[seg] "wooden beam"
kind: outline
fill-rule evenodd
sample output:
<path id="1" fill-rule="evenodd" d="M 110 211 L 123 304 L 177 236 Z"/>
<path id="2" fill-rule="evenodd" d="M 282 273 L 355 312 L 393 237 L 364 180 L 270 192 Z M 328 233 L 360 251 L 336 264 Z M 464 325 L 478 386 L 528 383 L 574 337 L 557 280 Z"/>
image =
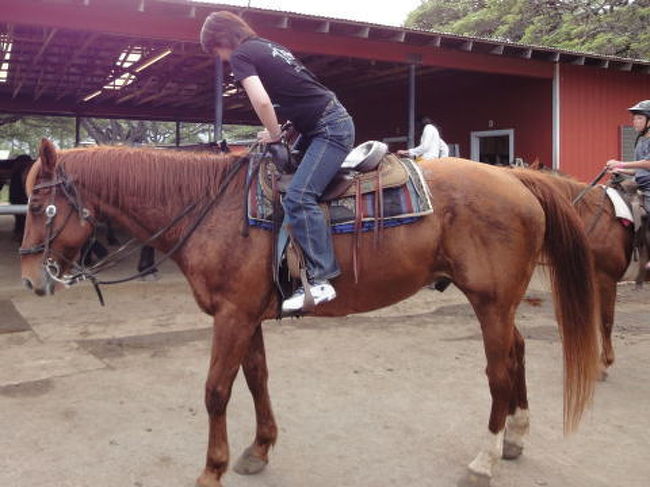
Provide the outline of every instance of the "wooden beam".
<path id="1" fill-rule="evenodd" d="M 354 37 L 364 38 L 368 38 L 369 37 L 370 27 L 366 26 L 360 28 L 351 34 Z"/>
<path id="2" fill-rule="evenodd" d="M 15 77 L 18 82 L 17 82 L 12 94 L 12 99 L 15 99 L 16 97 L 19 93 L 23 85 L 25 80 L 23 75 L 22 74 L 21 66 L 18 66 L 17 70 L 15 74 Z"/>
<path id="3" fill-rule="evenodd" d="M 68 61 L 63 67 L 63 72 L 60 76 L 59 81 L 56 87 L 55 91 L 60 93 L 56 98 L 57 101 L 65 96 L 66 90 L 62 90 L 62 85 L 65 81 L 68 76 L 72 66 L 88 48 L 89 46 L 93 44 L 99 35 L 98 33 L 90 33 L 83 42 L 81 46 L 75 51 Z"/>
<path id="4" fill-rule="evenodd" d="M 288 16 L 281 16 L 280 18 L 276 20 L 273 24 L 274 27 L 281 29 L 288 29 L 290 25 L 290 20 Z"/>
<path id="5" fill-rule="evenodd" d="M 492 54 L 499 55 L 503 55 L 505 46 L 503 44 L 499 44 L 491 49 L 489 52 Z"/>
<path id="6" fill-rule="evenodd" d="M 317 27 L 315 28 L 315 32 L 322 33 L 329 33 L 330 31 L 330 22 L 328 21 L 324 21 L 319 23 Z"/>
<path id="7" fill-rule="evenodd" d="M 10 100 L 5 97 L 0 97 L 0 111 L 14 113 L 37 115 L 52 115 L 111 118 L 126 118 L 138 120 L 156 120 L 173 121 L 177 120 L 195 122 L 208 122 L 212 120 L 213 116 L 211 108 L 208 104 L 198 104 L 195 110 L 189 111 L 179 108 L 170 109 L 166 107 L 157 109 L 145 106 L 135 112 L 131 106 L 104 105 L 100 103 L 92 103 L 78 104 L 67 101 L 55 102 L 51 99 L 45 98 L 41 99 L 38 104 L 34 104 L 32 100 L 24 97 L 14 100 Z"/>
<path id="8" fill-rule="evenodd" d="M 470 40 L 465 42 L 461 45 L 460 49 L 464 51 L 471 52 L 474 44 L 472 40 Z"/>
<path id="9" fill-rule="evenodd" d="M 406 35 L 406 31 L 399 31 L 393 36 L 391 40 L 402 43 L 405 42 Z"/>
<path id="10" fill-rule="evenodd" d="M 40 59 L 40 58 L 47 47 L 54 37 L 58 30 L 54 28 L 50 30 L 37 53 L 32 59 L 31 64 L 36 65 Z"/>
<path id="11" fill-rule="evenodd" d="M 552 62 L 559 62 L 560 58 L 560 53 L 558 52 L 554 52 L 549 56 L 549 60 Z"/>
<path id="12" fill-rule="evenodd" d="M 427 45 L 433 47 L 439 48 L 441 45 L 441 36 L 436 36 L 428 42 Z"/>
<path id="13" fill-rule="evenodd" d="M 584 65 L 585 63 L 585 56 L 577 56 L 571 63 L 571 64 L 578 65 Z"/>

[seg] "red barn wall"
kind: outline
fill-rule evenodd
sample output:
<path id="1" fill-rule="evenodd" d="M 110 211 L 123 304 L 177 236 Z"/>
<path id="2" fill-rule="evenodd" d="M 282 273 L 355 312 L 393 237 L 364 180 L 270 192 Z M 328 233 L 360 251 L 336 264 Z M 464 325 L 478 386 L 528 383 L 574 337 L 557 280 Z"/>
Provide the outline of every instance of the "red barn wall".
<path id="1" fill-rule="evenodd" d="M 501 75 L 490 75 L 457 71 L 447 75 L 428 78 L 417 78 L 416 116 L 429 115 L 438 126 L 444 139 L 450 143 L 459 143 L 461 157 L 470 158 L 470 133 L 474 131 L 515 129 L 515 156 L 531 163 L 536 157 L 548 167 L 552 166 L 552 81 L 547 79 L 529 78 Z M 406 135 L 408 131 L 407 117 L 408 98 L 406 85 L 388 91 L 361 93 L 356 97 L 343 101 L 354 116 L 357 126 L 357 140 L 378 139 L 393 136 Z M 416 133 L 416 143 L 419 137 Z"/>
<path id="2" fill-rule="evenodd" d="M 650 99 L 650 75 L 573 65 L 560 64 L 560 170 L 587 182 L 595 177 L 609 158 L 621 158 L 620 149 L 620 125 L 630 125 L 631 119 L 627 108 L 644 99 Z"/>

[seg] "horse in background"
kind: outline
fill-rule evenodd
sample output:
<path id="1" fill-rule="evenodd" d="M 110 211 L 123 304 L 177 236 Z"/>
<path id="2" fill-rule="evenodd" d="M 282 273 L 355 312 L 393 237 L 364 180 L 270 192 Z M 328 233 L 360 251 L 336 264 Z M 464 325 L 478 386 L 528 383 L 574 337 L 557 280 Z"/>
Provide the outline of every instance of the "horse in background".
<path id="1" fill-rule="evenodd" d="M 28 197 L 25 190 L 25 182 L 30 168 L 34 161 L 28 154 L 22 154 L 11 160 L 5 161 L 9 164 L 9 203 L 13 205 L 25 205 L 28 201 Z M 19 242 L 22 240 L 25 223 L 25 215 L 21 214 L 14 214 L 15 221 L 13 231 L 13 240 Z M 0 180 L 0 190 L 4 186 Z"/>
<path id="2" fill-rule="evenodd" d="M 420 165 L 434 202 L 434 211 L 411 224 L 385 228 L 378 246 L 372 233 L 334 235 L 334 248 L 343 274 L 334 281 L 339 297 L 315 309 L 314 315 L 334 317 L 369 311 L 396 303 L 438 279 L 448 278 L 466 295 L 480 323 L 487 365 L 485 369 L 492 401 L 485 443 L 469 467 L 465 481 L 474 486 L 488 486 L 499 458 L 513 459 L 521 455 L 529 423 L 523 337 L 514 324 L 516 311 L 542 252 L 548 261 L 564 358 L 564 429 L 573 430 L 591 399 L 599 369 L 599 352 L 591 256 L 582 224 L 570 206 L 547 179 L 535 173 L 518 174 L 460 159 L 450 159 L 446 165 L 427 160 Z M 53 293 L 56 281 L 66 282 L 66 271 L 93 229 L 93 215 L 105 213 L 143 241 L 199 200 L 203 204 L 151 243 L 162 252 L 169 252 L 186 277 L 199 307 L 214 318 L 212 348 L 205 390 L 205 405 L 210 419 L 206 465 L 197 482 L 200 487 L 219 487 L 230 460 L 225 415 L 234 380 L 241 366 L 255 404 L 257 426 L 254 440 L 234 466 L 237 473 L 258 473 L 267 465 L 270 447 L 276 442 L 278 430 L 271 407 L 262 320 L 275 318 L 281 301 L 272 279 L 273 234 L 254 226 L 245 236 L 242 231 L 246 167 L 249 157 L 110 147 L 58 151 L 44 139 L 38 160 L 29 175 L 30 207 L 20 255 L 24 284 L 38 295 Z M 359 245 L 358 282 L 354 279 L 352 245 Z"/>
<path id="3" fill-rule="evenodd" d="M 617 284 L 623 277 L 631 261 L 634 246 L 635 234 L 633 225 L 625 226 L 616 216 L 614 208 L 604 186 L 593 186 L 575 205 L 575 209 L 582 221 L 594 259 L 595 274 L 599 298 L 602 348 L 601 356 L 603 379 L 606 375 L 606 370 L 614 363 L 615 355 L 611 338 L 614 321 Z M 544 170 L 538 172 L 538 176 L 552 185 L 562 194 L 566 201 L 571 202 L 589 186 L 585 183 L 581 183 L 570 177 L 556 172 Z M 526 174 L 527 169 L 512 169 L 513 175 Z"/>

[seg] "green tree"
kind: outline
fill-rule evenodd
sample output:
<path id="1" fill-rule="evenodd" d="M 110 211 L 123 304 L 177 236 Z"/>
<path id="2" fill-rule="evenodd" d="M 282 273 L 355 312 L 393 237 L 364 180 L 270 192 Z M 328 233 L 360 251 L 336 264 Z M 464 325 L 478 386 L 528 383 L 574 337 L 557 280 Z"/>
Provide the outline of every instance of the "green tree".
<path id="1" fill-rule="evenodd" d="M 405 26 L 509 41 L 632 58 L 650 59 L 650 0 L 484 0 L 449 2 L 442 0 L 429 0 L 424 2 L 408 16 Z"/>
<path id="2" fill-rule="evenodd" d="M 0 116 L 0 149 L 9 150 L 9 159 L 21 154 L 28 154 L 33 157 L 37 156 L 40 140 L 45 137 L 51 140 L 61 149 L 72 148 L 75 143 L 75 118 L 65 117 L 43 117 L 5 114 Z M 176 122 L 141 121 L 106 119 L 82 118 L 80 136 L 82 142 L 107 145 L 117 144 L 134 145 L 174 145 L 176 140 Z M 212 140 L 213 125 L 209 123 L 181 123 L 180 133 L 182 144 L 193 144 L 206 143 Z M 223 137 L 228 141 L 245 140 L 254 139 L 260 126 L 223 125 Z"/>
<path id="3" fill-rule="evenodd" d="M 27 154 L 36 157 L 41 138 L 46 137 L 54 141 L 59 148 L 70 148 L 74 146 L 74 119 L 66 117 L 43 117 L 15 115 L 2 115 L 0 119 L 0 149 L 9 150 L 11 159 L 21 154 Z"/>

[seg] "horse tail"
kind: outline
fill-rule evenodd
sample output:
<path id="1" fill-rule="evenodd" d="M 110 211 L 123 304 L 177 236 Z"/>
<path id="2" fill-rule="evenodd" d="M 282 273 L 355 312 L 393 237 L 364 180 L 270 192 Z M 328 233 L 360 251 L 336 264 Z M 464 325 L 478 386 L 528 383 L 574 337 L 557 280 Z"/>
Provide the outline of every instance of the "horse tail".
<path id="1" fill-rule="evenodd" d="M 597 299 L 593 261 L 583 224 L 567 199 L 553 185 L 548 176 L 523 169 L 511 171 L 538 199 L 546 215 L 546 224 L 543 251 L 548 262 L 556 315 L 563 346 L 564 360 L 564 432 L 570 432 L 576 428 L 584 410 L 591 402 L 594 393 L 595 381 L 599 373 L 599 316 L 596 312 Z"/>

